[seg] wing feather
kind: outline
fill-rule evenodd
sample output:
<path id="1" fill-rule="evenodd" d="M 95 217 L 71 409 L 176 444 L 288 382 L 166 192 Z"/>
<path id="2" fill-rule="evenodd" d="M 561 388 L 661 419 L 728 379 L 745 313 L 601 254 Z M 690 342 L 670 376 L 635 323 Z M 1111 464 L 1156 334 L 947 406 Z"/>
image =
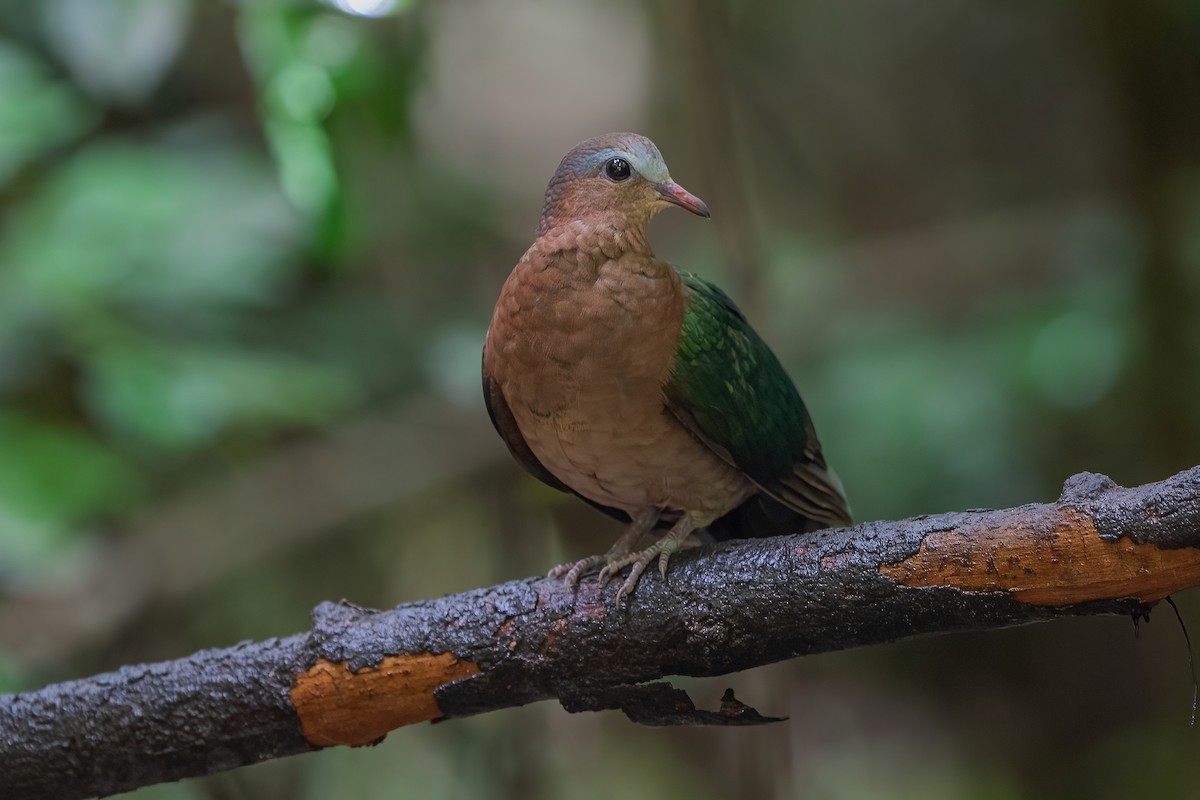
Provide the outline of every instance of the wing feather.
<path id="1" fill-rule="evenodd" d="M 738 468 L 769 497 L 819 526 L 838 526 L 852 523 L 840 481 L 826 463 L 811 420 L 792 380 L 731 299 L 717 287 L 690 273 L 680 271 L 687 297 L 682 334 L 674 367 L 663 392 L 668 408 L 693 435 L 726 462 Z"/>

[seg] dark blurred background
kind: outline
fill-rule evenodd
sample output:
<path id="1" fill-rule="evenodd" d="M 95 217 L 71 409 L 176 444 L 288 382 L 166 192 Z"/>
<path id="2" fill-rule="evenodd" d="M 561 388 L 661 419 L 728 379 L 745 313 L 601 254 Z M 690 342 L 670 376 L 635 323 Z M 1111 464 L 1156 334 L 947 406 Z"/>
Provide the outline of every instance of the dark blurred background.
<path id="1" fill-rule="evenodd" d="M 481 341 L 503 278 L 532 239 L 545 182 L 570 145 L 605 130 L 639 130 L 658 142 L 676 179 L 710 203 L 712 223 L 666 213 L 650 231 L 660 255 L 718 281 L 738 300 L 796 378 L 860 520 L 1052 500 L 1072 472 L 1101 471 L 1127 486 L 1162 478 L 1200 461 L 1200 3 L 1168 0 L 995 3 L 811 0 L 799 3 L 356 0 L 233 3 L 211 0 L 0 0 L 0 692 L 304 629 L 313 604 L 338 597 L 382 607 L 540 573 L 552 564 L 607 548 L 616 523 L 524 476 L 487 423 L 478 383 Z M 142 799 L 513 797 L 1017 798 L 1200 797 L 1200 733 L 1191 727 L 1187 647 L 1169 610 L 1159 609 L 1137 638 L 1130 619 L 1078 619 L 998 632 L 937 637 L 808 658 L 685 687 L 712 708 L 724 687 L 785 723 L 753 730 L 637 729 L 618 715 L 569 715 L 552 703 L 393 733 L 378 748 L 338 749 L 136 793 Z M 1200 630 L 1200 596 L 1178 597 L 1184 617 Z"/>

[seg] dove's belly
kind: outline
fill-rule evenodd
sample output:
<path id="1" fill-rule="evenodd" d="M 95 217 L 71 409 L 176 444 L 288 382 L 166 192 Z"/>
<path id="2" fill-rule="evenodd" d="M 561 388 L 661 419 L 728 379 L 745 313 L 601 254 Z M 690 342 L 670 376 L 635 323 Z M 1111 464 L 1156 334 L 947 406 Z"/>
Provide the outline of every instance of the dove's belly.
<path id="1" fill-rule="evenodd" d="M 647 507 L 700 512 L 715 519 L 741 503 L 755 491 L 754 486 L 742 475 L 694 439 L 661 404 L 611 401 L 600 406 L 581 399 L 542 417 L 528 410 L 532 407 L 519 401 L 511 406 L 528 444 L 543 465 L 567 485 L 592 501 L 634 513 Z"/>
<path id="2" fill-rule="evenodd" d="M 674 362 L 683 314 L 683 298 L 677 274 L 662 262 L 635 270 L 621 260 L 602 263 L 585 280 L 553 269 L 534 269 L 523 263 L 508 279 L 489 332 L 488 349 L 493 355 L 491 367 L 525 440 L 540 462 L 561 481 L 589 500 L 633 513 L 648 507 L 702 512 L 715 518 L 734 508 L 758 490 L 747 478 L 694 438 L 664 405 L 662 390 Z"/>

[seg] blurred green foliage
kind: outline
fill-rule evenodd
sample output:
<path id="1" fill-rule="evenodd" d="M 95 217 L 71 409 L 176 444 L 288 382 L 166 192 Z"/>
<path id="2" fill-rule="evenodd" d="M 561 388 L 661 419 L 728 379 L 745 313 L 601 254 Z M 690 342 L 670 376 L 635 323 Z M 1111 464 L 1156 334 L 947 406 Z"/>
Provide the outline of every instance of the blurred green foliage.
<path id="1" fill-rule="evenodd" d="M 481 340 L 502 279 L 531 239 L 544 182 L 567 147 L 605 129 L 640 129 L 660 143 L 675 176 L 713 207 L 712 225 L 666 214 L 651 231 L 660 254 L 726 285 L 794 374 L 860 520 L 1052 499 L 1067 474 L 1094 469 L 1128 485 L 1161 478 L 1200 459 L 1200 18 L 1187 3 L 1080 2 L 1021 7 L 858 0 L 748 6 L 718 3 L 444 4 L 379 0 L 192 2 L 188 0 L 0 0 L 0 692 L 302 628 L 311 605 L 339 597 L 382 606 L 525 575 L 606 545 L 614 531 L 604 518 L 522 476 L 488 426 L 477 387 Z M 747 701 L 790 722 L 756 731 L 644 731 L 611 716 L 570 716 L 548 704 L 446 725 L 398 731 L 377 749 L 331 751 L 137 793 L 147 798 L 249 797 L 552 796 L 951 797 L 1180 797 L 1198 794 L 1183 645 L 1166 624 L 1132 641 L 1125 620 L 1089 620 L 1020 631 L 949 637 L 799 660 L 731 678 Z M 1190 621 L 1200 608 L 1189 594 L 1180 603 Z M 702 700 L 717 687 L 684 681 Z"/>
<path id="2" fill-rule="evenodd" d="M 22 166 L 58 146 L 71 141 L 95 122 L 93 111 L 70 85 L 51 78 L 44 64 L 11 42 L 0 43 L 0 91 L 6 100 L 0 107 L 0 176 L 0 182 L 7 184 Z"/>

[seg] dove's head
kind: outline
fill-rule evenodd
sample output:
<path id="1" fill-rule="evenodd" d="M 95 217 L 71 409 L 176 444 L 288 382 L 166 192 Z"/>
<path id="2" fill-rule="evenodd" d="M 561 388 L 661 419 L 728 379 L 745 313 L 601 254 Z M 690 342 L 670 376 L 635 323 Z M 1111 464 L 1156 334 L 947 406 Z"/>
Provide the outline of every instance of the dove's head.
<path id="1" fill-rule="evenodd" d="M 577 219 L 607 221 L 620 226 L 643 226 L 654 214 L 670 205 L 676 205 L 703 217 L 710 216 L 706 204 L 672 180 L 658 148 L 648 138 L 632 133 L 611 133 L 589 139 L 572 148 L 562 159 L 547 188 L 539 232 Z"/>

